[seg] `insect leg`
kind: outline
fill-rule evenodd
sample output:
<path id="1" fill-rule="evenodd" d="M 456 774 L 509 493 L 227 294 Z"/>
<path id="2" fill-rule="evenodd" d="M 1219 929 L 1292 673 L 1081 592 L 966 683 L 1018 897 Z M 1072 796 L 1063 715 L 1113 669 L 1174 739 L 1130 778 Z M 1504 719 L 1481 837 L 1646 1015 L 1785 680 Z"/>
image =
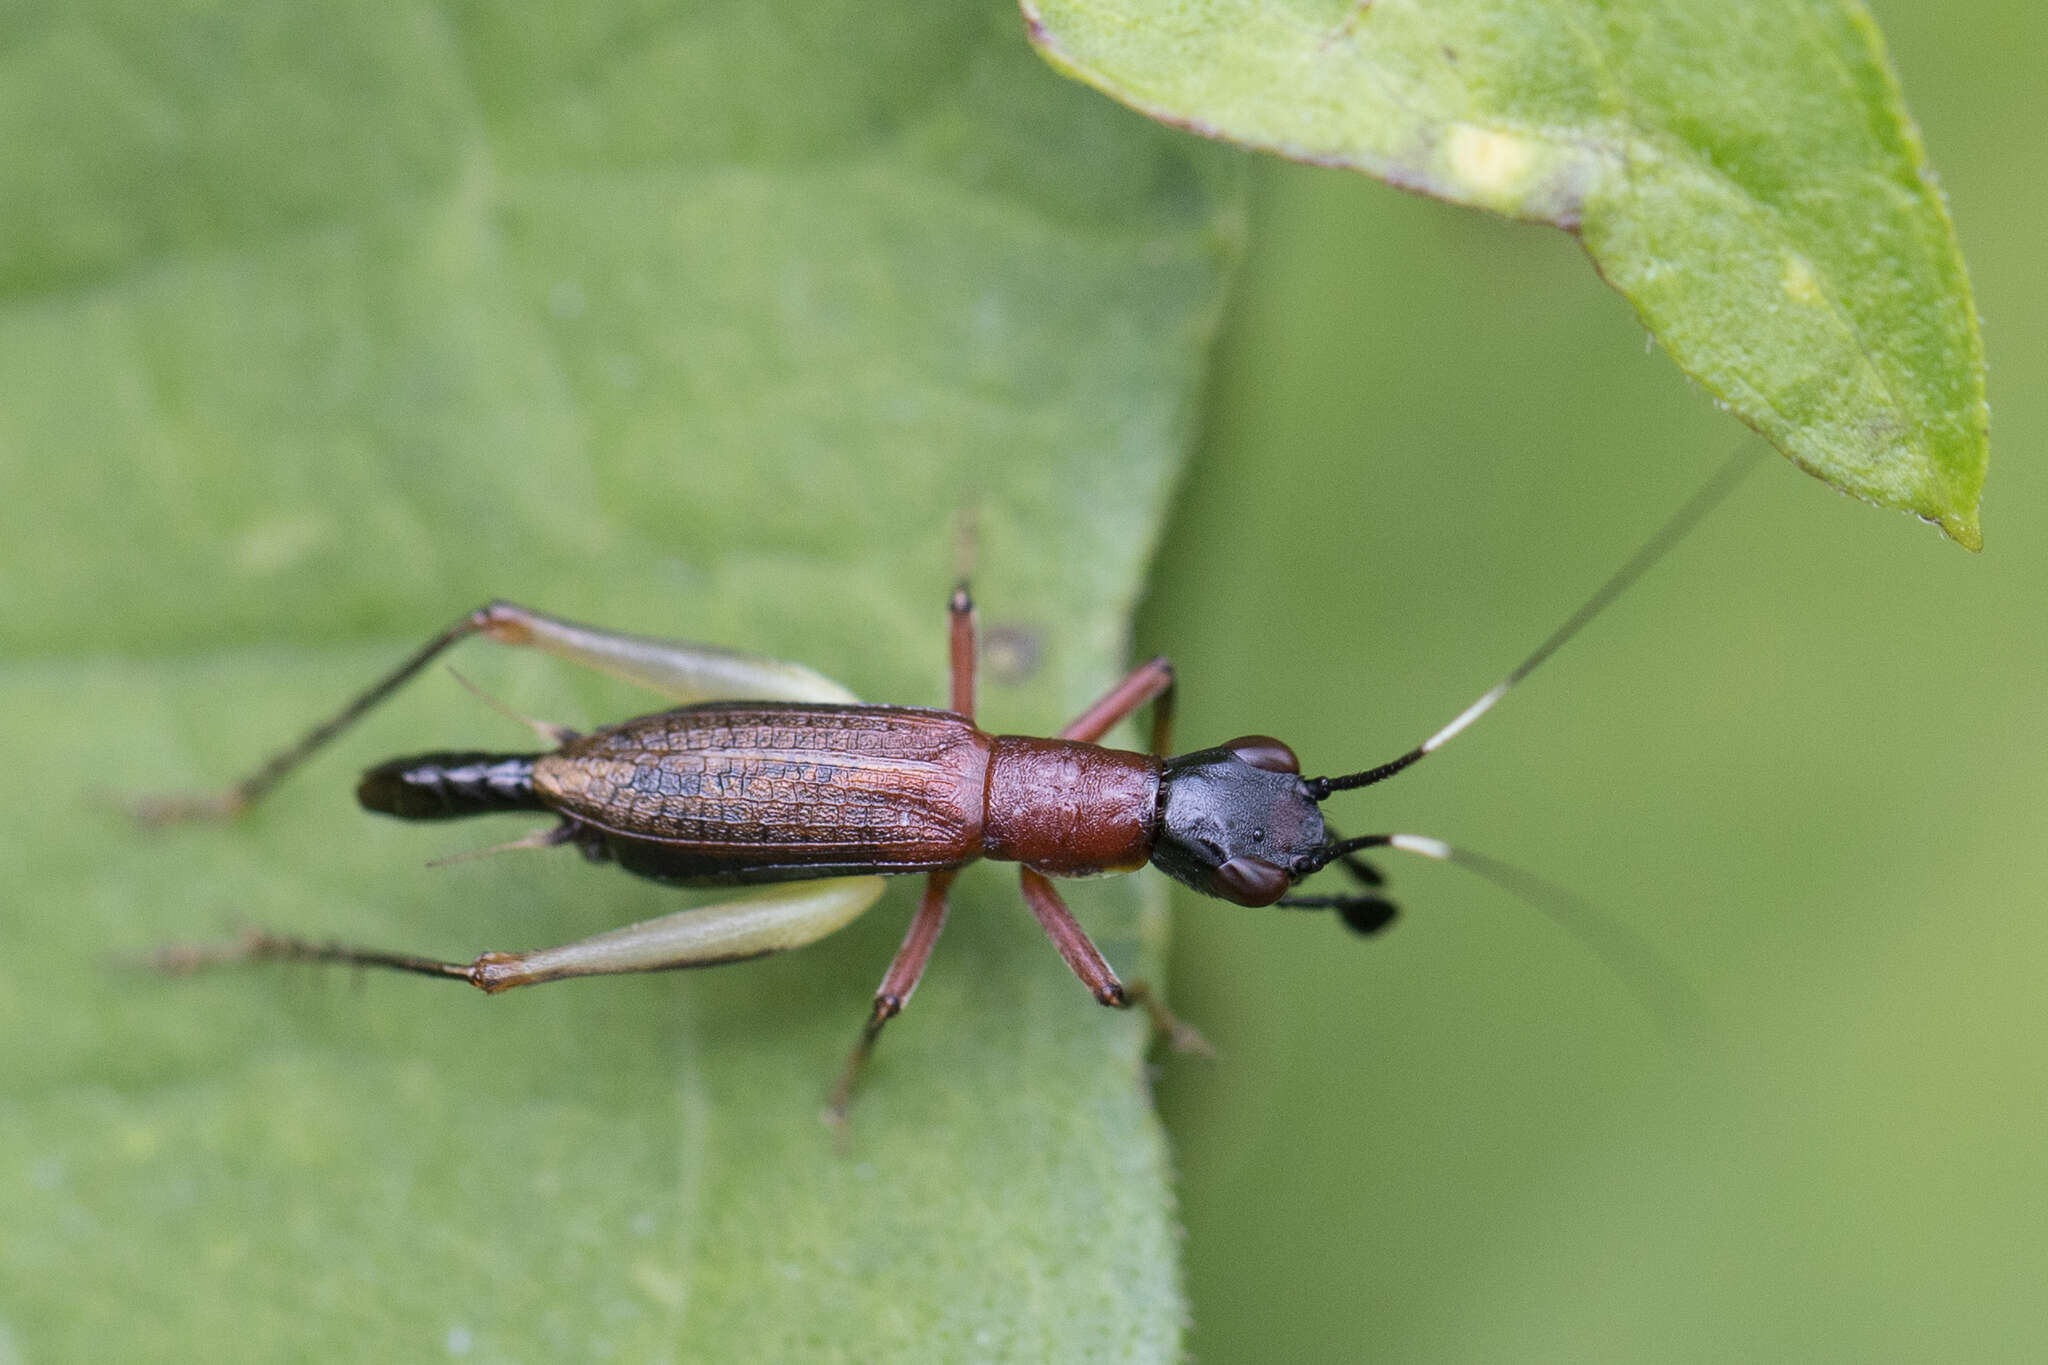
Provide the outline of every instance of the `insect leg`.
<path id="1" fill-rule="evenodd" d="M 972 720 L 975 713 L 976 671 L 976 628 L 974 607 L 967 584 L 963 581 L 949 600 L 950 707 L 955 712 Z"/>
<path id="2" fill-rule="evenodd" d="M 321 748 L 389 696 L 450 647 L 475 634 L 508 645 L 530 647 L 638 684 L 682 703 L 726 698 L 842 702 L 858 700 L 847 689 L 806 667 L 741 652 L 598 629 L 546 615 L 510 602 L 496 601 L 464 615 L 291 746 L 269 758 L 251 774 L 220 792 L 146 798 L 131 802 L 127 808 L 142 824 L 157 825 L 198 818 L 225 818 L 246 809 Z"/>
<path id="3" fill-rule="evenodd" d="M 1083 930 L 1046 876 L 1028 867 L 1021 870 L 1021 885 L 1028 905 L 1074 974 L 1090 989 L 1099 1003 L 1116 1009 L 1141 1008 L 1147 1012 L 1156 1033 L 1166 1036 L 1177 1051 L 1212 1054 L 1212 1050 L 1196 1030 L 1178 1020 L 1144 983 L 1123 984 Z"/>
<path id="4" fill-rule="evenodd" d="M 727 699 L 852 703 L 859 699 L 841 685 L 808 667 L 742 651 L 600 629 L 553 617 L 510 602 L 497 601 L 479 610 L 472 618 L 482 621 L 476 629 L 499 643 L 531 647 L 649 689 L 681 704 Z"/>
<path id="5" fill-rule="evenodd" d="M 861 1071 L 872 1054 L 884 1025 L 908 1004 L 922 976 L 948 915 L 948 890 L 957 873 L 952 869 L 929 874 L 921 902 L 899 951 L 891 963 L 876 994 L 869 1019 L 832 1092 L 826 1116 L 829 1123 L 843 1132 L 849 1106 Z"/>
<path id="6" fill-rule="evenodd" d="M 399 665 L 309 731 L 294 744 L 270 757 L 249 775 L 219 792 L 146 797 L 126 802 L 126 808 L 134 819 L 145 825 L 162 825 L 190 819 L 227 818 L 247 808 L 336 736 L 375 707 L 447 649 L 485 627 L 487 608 L 468 614 L 428 641 Z"/>
<path id="7" fill-rule="evenodd" d="M 571 977 L 660 971 L 730 963 L 803 946 L 840 929 L 872 905 L 885 887 L 881 877 L 855 877 L 786 884 L 736 899 L 693 908 L 556 947 L 518 953 L 489 952 L 466 964 L 406 954 L 254 931 L 228 945 L 171 947 L 151 954 L 145 964 L 164 971 L 181 972 L 238 962 L 286 960 L 385 968 L 466 981 L 489 993 Z"/>
<path id="8" fill-rule="evenodd" d="M 1174 670 L 1169 660 L 1161 655 L 1138 667 L 1061 731 L 1058 738 L 1093 743 L 1146 702 L 1154 701 L 1150 751 L 1157 756 L 1166 756 L 1170 749 L 1175 681 Z"/>

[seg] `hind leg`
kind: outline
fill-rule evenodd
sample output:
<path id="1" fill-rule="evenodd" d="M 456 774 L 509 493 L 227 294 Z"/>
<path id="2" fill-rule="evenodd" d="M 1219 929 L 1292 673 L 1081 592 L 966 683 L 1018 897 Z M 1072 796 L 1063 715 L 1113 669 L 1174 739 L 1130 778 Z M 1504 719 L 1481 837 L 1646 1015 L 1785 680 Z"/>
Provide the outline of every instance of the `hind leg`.
<path id="1" fill-rule="evenodd" d="M 473 635 L 508 645 L 535 649 L 650 689 L 679 704 L 722 699 L 852 702 L 858 700 L 846 688 L 807 667 L 738 651 L 598 629 L 537 612 L 513 603 L 498 600 L 463 616 L 293 744 L 269 758 L 248 776 L 218 792 L 144 798 L 127 803 L 129 812 L 142 824 L 161 825 L 189 819 L 226 818 L 246 809 L 356 721 L 376 707 L 448 649 Z"/>
<path id="2" fill-rule="evenodd" d="M 807 945 L 839 929 L 873 905 L 885 888 L 884 878 L 869 876 L 791 883 L 612 930 L 569 944 L 518 953 L 488 952 L 467 963 L 256 931 L 228 944 L 180 946 L 157 950 L 143 964 L 172 974 L 255 961 L 319 962 L 395 970 L 467 982 L 489 993 L 573 977 L 677 970 L 741 961 Z"/>

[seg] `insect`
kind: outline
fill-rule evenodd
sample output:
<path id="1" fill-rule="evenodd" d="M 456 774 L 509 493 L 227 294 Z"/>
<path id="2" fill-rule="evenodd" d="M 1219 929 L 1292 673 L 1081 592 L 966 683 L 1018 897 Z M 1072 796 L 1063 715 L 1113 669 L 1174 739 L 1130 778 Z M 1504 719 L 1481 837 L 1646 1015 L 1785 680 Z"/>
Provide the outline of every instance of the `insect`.
<path id="1" fill-rule="evenodd" d="M 240 812 L 452 646 L 472 636 L 535 649 L 641 684 L 680 705 L 585 734 L 529 721 L 553 747 L 533 753 L 431 752 L 387 761 L 364 772 L 356 792 L 365 809 L 412 821 L 508 812 L 550 815 L 555 823 L 502 848 L 572 845 L 586 857 L 668 885 L 763 888 L 556 947 L 484 954 L 467 963 L 252 931 L 230 946 L 166 948 L 151 960 L 166 970 L 269 958 L 344 963 L 463 981 L 490 992 L 578 976 L 660 971 L 736 962 L 813 943 L 871 908 L 891 875 L 924 874 L 923 894 L 832 1095 L 830 1114 L 843 1121 L 860 1072 L 885 1026 L 909 1003 L 947 919 L 949 887 L 963 866 L 984 859 L 1019 863 L 1022 897 L 1072 971 L 1103 1006 L 1144 1009 L 1183 1047 L 1198 1043 L 1142 985 L 1123 983 L 1064 904 L 1051 879 L 1155 867 L 1200 893 L 1240 905 L 1330 910 L 1360 935 L 1382 931 L 1398 913 L 1365 850 L 1386 849 L 1460 864 L 1553 911 L 1548 886 L 1493 860 L 1411 833 L 1339 837 L 1321 811 L 1329 796 L 1390 779 L 1458 736 L 1604 609 L 1725 497 L 1750 466 L 1746 455 L 1725 466 L 1531 655 L 1423 743 L 1380 765 L 1337 776 L 1306 777 L 1286 744 L 1257 734 L 1176 756 L 1169 750 L 1175 675 L 1164 657 L 1142 664 L 1051 738 L 989 734 L 976 723 L 976 631 L 973 605 L 963 585 L 949 601 L 950 708 L 868 705 L 813 669 L 760 656 L 591 628 L 500 601 L 467 613 L 301 739 L 221 794 L 141 802 L 136 813 L 149 822 Z M 1153 708 L 1148 752 L 1104 748 L 1098 741 L 1148 702 Z M 1300 894 L 1298 883 L 1335 866 L 1354 883 L 1341 893 Z"/>

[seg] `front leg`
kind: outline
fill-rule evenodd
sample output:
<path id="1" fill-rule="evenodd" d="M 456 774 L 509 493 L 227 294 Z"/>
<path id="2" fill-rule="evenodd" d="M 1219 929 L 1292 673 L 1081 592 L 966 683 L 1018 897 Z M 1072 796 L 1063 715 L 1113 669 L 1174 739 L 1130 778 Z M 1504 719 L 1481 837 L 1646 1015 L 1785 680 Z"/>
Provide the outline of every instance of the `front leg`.
<path id="1" fill-rule="evenodd" d="M 1154 703 L 1149 751 L 1155 756 L 1166 757 L 1170 750 L 1175 691 L 1175 673 L 1170 661 L 1161 655 L 1138 667 L 1061 731 L 1059 738 L 1093 743 L 1099 741 L 1110 729 L 1149 700 Z"/>

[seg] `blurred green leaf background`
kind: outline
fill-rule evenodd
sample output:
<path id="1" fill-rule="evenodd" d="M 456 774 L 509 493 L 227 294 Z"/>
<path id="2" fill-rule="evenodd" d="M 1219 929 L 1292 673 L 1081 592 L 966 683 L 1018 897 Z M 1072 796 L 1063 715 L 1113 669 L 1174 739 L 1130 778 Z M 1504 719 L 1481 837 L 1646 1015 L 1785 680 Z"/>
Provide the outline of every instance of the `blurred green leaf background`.
<path id="1" fill-rule="evenodd" d="M 1958 221 L 1992 355 L 1993 453 L 1983 556 L 1963 556 L 1914 523 L 1852 503 L 1774 461 L 1629 598 L 1457 743 L 1398 780 L 1332 805 L 1344 828 L 1425 831 L 1527 864 L 1620 914 L 1696 980 L 1719 1027 L 1705 1055 L 1673 1054 L 1622 984 L 1540 917 L 1448 868 L 1386 860 L 1407 915 L 1383 940 L 1358 942 L 1327 918 L 1251 911 L 1175 896 L 1175 1001 L 1220 1047 L 1214 1066 L 1173 1065 L 1160 1091 L 1176 1144 L 1199 1361 L 2021 1361 L 2048 1351 L 2048 992 L 2048 629 L 2047 482 L 2038 455 L 2048 435 L 2048 288 L 2040 264 L 2044 17 L 2036 6 L 1875 7 Z M 1672 371 L 1564 237 L 1455 211 L 1344 175 L 1260 161 L 1250 251 L 1211 387 L 1208 427 L 1155 574 L 1141 638 L 1182 665 L 1184 744 L 1256 730 L 1287 738 L 1316 772 L 1390 758 L 1449 718 L 1552 628 L 1743 436 Z"/>

